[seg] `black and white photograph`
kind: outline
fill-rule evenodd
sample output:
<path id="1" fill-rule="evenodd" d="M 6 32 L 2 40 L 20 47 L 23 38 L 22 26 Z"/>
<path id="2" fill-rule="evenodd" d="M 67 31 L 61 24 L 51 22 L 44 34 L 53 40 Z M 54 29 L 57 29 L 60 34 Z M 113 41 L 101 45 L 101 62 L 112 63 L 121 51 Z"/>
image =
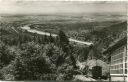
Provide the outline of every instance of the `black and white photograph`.
<path id="1" fill-rule="evenodd" d="M 120 81 L 124 82 L 128 81 L 128 62 L 127 57 L 128 59 L 127 50 L 127 17 L 128 9 L 127 5 L 128 5 L 126 1 L 69 1 L 59 0 L 55 1 L 37 0 L 0 0 L 0 81 L 21 81 L 25 82 L 28 81 L 67 81 L 72 82 L 70 81 L 78 82 L 78 81 L 82 82 L 91 81 L 91 82 L 95 81 L 99 82 L 106 81 L 110 82 L 115 81 Z"/>

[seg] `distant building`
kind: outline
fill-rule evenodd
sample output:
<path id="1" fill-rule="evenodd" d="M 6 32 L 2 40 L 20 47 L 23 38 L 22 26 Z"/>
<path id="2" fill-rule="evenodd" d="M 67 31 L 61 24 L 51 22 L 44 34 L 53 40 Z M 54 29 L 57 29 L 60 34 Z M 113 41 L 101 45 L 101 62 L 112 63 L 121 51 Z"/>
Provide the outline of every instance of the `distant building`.
<path id="1" fill-rule="evenodd" d="M 114 81 L 124 81 L 125 80 L 126 82 L 127 78 L 127 73 L 128 75 L 127 71 L 128 67 L 127 56 L 128 58 L 127 51 L 127 37 L 123 37 L 123 38 L 117 40 L 113 43 L 110 45 L 108 49 L 104 51 L 104 54 L 106 54 L 111 57 L 109 57 L 110 59 L 110 72 L 111 80 Z"/>

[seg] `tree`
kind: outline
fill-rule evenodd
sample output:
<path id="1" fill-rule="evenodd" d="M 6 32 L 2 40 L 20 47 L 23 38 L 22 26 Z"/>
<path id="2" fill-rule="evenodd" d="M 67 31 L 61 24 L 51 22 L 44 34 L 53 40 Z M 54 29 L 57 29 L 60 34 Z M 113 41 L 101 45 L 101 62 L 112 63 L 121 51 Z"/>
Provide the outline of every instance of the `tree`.
<path id="1" fill-rule="evenodd" d="M 21 52 L 19 57 L 17 57 L 19 58 L 15 60 L 14 65 L 14 70 L 15 70 L 13 74 L 15 78 L 15 80 L 43 80 L 47 79 L 50 80 L 50 77 L 47 76 L 47 74 L 55 74 L 55 68 L 53 64 L 52 64 L 50 59 L 49 58 L 46 54 L 46 52 L 44 52 L 42 48 L 43 48 L 43 45 L 39 45 L 33 42 L 29 42 L 29 43 L 22 44 L 21 47 Z M 45 76 L 46 74 L 47 78 Z"/>
<path id="2" fill-rule="evenodd" d="M 2 68 L 2 67 L 7 65 L 14 59 L 14 55 L 16 54 L 11 53 L 9 49 L 8 50 L 8 46 L 7 46 L 2 42 L 0 42 L 0 68 Z"/>
<path id="3" fill-rule="evenodd" d="M 66 57 L 69 53 L 68 54 L 69 49 L 69 42 L 68 38 L 62 30 L 60 30 L 58 36 L 59 41 L 59 45 L 66 54 Z"/>
<path id="4" fill-rule="evenodd" d="M 26 75 L 25 77 L 26 74 L 25 73 L 25 68 L 24 68 L 20 59 L 21 58 L 16 58 L 13 64 L 14 69 L 13 72 L 13 73 L 15 80 L 25 80 Z"/>
<path id="5" fill-rule="evenodd" d="M 52 36 L 50 32 L 50 38 L 49 36 L 50 42 L 51 43 L 55 42 L 54 41 L 54 38 Z"/>
<path id="6" fill-rule="evenodd" d="M 49 42 L 49 39 L 47 35 L 44 35 L 44 42 L 47 43 Z"/>
<path id="7" fill-rule="evenodd" d="M 64 53 L 65 53 L 64 56 L 60 56 L 58 59 L 58 61 L 62 61 L 62 59 L 67 59 L 65 58 L 69 57 L 72 65 L 76 68 L 76 61 L 73 55 L 74 54 L 73 51 L 74 53 L 73 48 L 69 43 L 69 39 L 68 38 L 63 31 L 60 30 L 59 33 L 58 37 L 59 39 L 59 43 L 60 49 L 61 47 Z"/>
<path id="8" fill-rule="evenodd" d="M 73 75 L 75 75 L 75 72 L 73 66 L 66 63 L 65 62 L 62 66 L 58 67 L 57 71 L 58 73 L 57 81 L 58 79 L 59 81 L 62 80 L 72 80 L 73 79 Z"/>

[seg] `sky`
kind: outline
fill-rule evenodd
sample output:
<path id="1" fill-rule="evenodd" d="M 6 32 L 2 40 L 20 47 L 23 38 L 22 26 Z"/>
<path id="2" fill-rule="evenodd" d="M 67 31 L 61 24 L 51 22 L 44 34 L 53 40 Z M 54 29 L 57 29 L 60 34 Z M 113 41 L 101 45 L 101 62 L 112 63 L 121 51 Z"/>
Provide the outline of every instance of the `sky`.
<path id="1" fill-rule="evenodd" d="M 85 13 L 89 13 L 87 14 L 94 13 L 103 13 L 124 14 L 122 15 L 126 14 L 126 3 L 122 2 L 93 2 L 77 1 L 40 1 L 42 0 L 37 1 L 33 0 L 34 1 L 30 0 L 0 0 L 0 14 L 53 14 L 62 13 L 60 14 L 67 13 L 78 14 Z"/>

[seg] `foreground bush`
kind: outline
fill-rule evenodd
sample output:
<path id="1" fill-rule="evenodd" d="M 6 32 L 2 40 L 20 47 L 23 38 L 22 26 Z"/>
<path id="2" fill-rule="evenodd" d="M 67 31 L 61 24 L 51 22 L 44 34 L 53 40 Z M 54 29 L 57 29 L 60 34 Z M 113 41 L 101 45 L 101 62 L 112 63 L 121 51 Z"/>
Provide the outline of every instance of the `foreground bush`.
<path id="1" fill-rule="evenodd" d="M 9 46 L 5 45 L 4 43 L 0 41 L 0 69 L 4 68 L 3 67 L 8 65 L 14 58 L 14 56 L 15 54 L 9 50 Z"/>

